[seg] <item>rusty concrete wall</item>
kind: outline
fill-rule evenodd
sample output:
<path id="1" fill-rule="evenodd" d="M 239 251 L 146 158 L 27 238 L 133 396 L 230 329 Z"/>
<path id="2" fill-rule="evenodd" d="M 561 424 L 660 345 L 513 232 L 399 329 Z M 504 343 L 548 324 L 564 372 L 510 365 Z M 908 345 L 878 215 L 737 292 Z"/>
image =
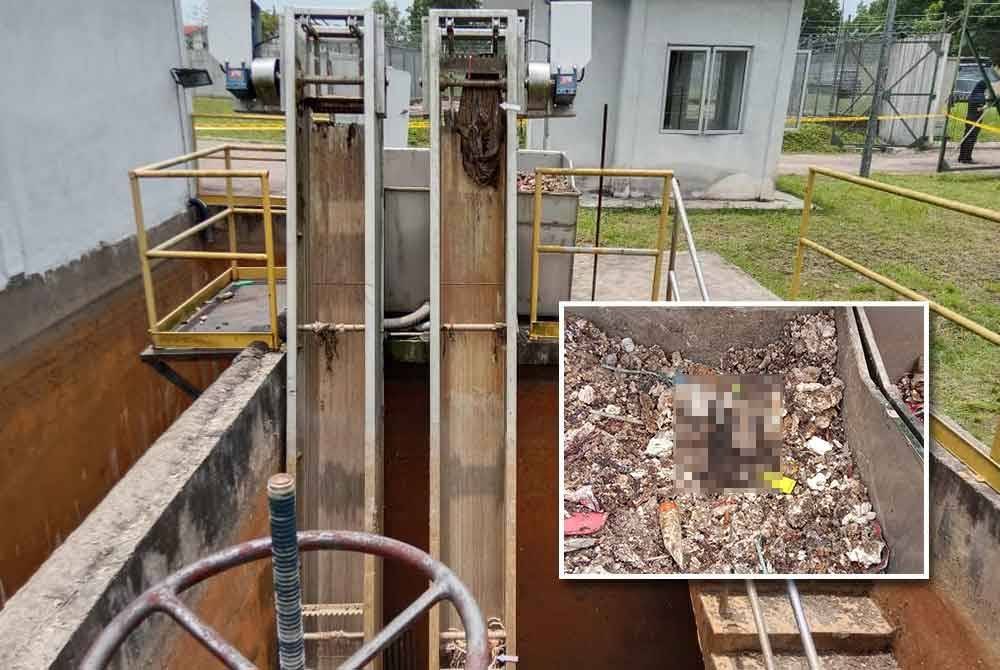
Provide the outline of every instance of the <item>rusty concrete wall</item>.
<path id="1" fill-rule="evenodd" d="M 5 521 L 0 544 L 0 608 L 55 549 L 68 536 L 164 430 L 191 404 L 189 398 L 137 357 L 149 343 L 144 298 L 134 237 L 105 247 L 43 275 L 29 277 L 0 291 L 0 314 L 5 317 L 0 337 L 0 506 L 21 511 Z M 159 315 L 166 313 L 223 270 L 225 262 L 168 261 L 153 266 Z M 228 366 L 229 358 L 177 364 L 173 367 L 198 388 L 206 388 Z M 261 217 L 238 216 L 238 241 L 241 250 L 263 250 Z M 179 232 L 191 223 L 185 212 L 149 230 L 151 245 Z M 216 227 L 215 241 L 204 248 L 223 248 L 227 243 L 224 228 Z M 277 249 L 283 250 L 284 217 L 276 217 Z M 200 239 L 191 248 L 202 248 Z"/>
<path id="2" fill-rule="evenodd" d="M 997 665 L 986 664 L 979 667 L 1000 667 L 1000 570 L 997 566 L 998 548 L 1000 544 L 1000 496 L 950 453 L 933 442 L 930 454 L 931 458 L 930 494 L 931 582 L 935 589 L 961 613 L 967 624 L 983 642 Z"/>
<path id="3" fill-rule="evenodd" d="M 571 582 L 558 579 L 558 367 L 523 365 L 519 367 L 518 396 L 517 516 L 518 520 L 518 654 L 523 668 L 608 668 L 627 667 L 631 670 L 696 669 L 703 668 L 686 582 Z M 385 391 L 385 526 L 387 534 L 427 550 L 428 544 L 428 442 L 429 392 L 426 366 L 387 363 Z M 384 574 L 385 618 L 392 618 L 426 589 L 426 579 L 386 561 Z M 427 633 L 425 616 L 413 631 L 417 667 L 426 667 Z"/>
<path id="4" fill-rule="evenodd" d="M 43 561 L 67 537 L 164 430 L 190 403 L 190 399 L 137 358 L 148 342 L 144 298 L 135 255 L 121 251 L 84 260 L 50 278 L 0 292 L 0 311 L 23 339 L 0 354 L 0 507 L 19 511 L 5 519 L 0 545 L 0 590 L 9 599 Z M 158 265 L 154 274 L 161 306 L 175 305 L 208 280 L 210 267 L 171 262 Z M 196 386 L 206 388 L 228 364 L 227 359 L 214 362 L 178 365 L 177 369 Z M 102 269 L 121 282 L 106 291 L 108 283 L 98 279 Z M 65 306 L 75 307 L 89 292 L 91 303 L 60 316 Z M 74 288 L 61 298 L 60 292 L 69 285 Z M 60 318 L 51 322 L 49 308 Z M 123 279 L 125 269 L 133 278 Z M 126 269 L 119 265 L 131 261 Z"/>
<path id="5" fill-rule="evenodd" d="M 268 532 L 265 486 L 268 477 L 279 470 L 284 448 L 284 356 L 254 345 L 243 352 L 209 389 L 164 433 L 99 505 L 0 612 L 0 668 L 75 668 L 96 636 L 108 621 L 140 592 L 173 571 L 213 551 Z M 271 666 L 275 651 L 269 562 L 263 561 L 229 573 L 195 589 L 184 600 L 261 668 Z M 112 665 L 131 668 L 206 667 L 211 663 L 168 618 L 159 617 L 131 636 Z"/>
<path id="6" fill-rule="evenodd" d="M 852 310 L 839 307 L 836 311 L 838 348 L 837 372 L 845 384 L 843 407 L 846 435 L 862 479 L 866 483 L 871 501 L 890 551 L 887 573 L 917 575 L 928 573 L 929 559 L 925 550 L 927 518 L 924 513 L 925 487 L 925 463 L 920 442 L 908 429 L 871 377 L 865 358 L 859 326 Z M 894 309 L 898 319 L 897 329 L 908 325 L 907 317 L 913 311 Z M 923 334 L 922 319 L 917 329 Z"/>

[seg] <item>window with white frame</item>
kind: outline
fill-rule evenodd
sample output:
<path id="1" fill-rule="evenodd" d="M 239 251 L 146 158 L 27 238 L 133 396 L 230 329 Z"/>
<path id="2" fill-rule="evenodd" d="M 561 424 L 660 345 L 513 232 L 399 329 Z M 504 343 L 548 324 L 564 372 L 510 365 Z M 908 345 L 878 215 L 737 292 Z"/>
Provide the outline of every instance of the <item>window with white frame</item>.
<path id="1" fill-rule="evenodd" d="M 733 133 L 742 131 L 743 111 L 751 48 L 745 47 L 669 46 L 667 56 L 667 74 L 662 129 L 666 132 L 676 132 L 698 134 Z"/>

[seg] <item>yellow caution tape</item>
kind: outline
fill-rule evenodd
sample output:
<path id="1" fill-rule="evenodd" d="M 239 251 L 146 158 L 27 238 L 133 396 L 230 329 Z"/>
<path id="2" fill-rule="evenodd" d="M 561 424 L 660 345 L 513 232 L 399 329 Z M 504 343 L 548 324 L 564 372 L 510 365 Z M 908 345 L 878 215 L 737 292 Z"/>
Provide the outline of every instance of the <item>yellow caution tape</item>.
<path id="1" fill-rule="evenodd" d="M 836 122 L 859 121 L 867 121 L 869 116 L 825 116 L 803 117 L 799 120 L 803 123 L 819 123 Z M 878 120 L 886 121 L 891 120 L 913 119 L 932 118 L 944 116 L 944 114 L 938 113 L 923 114 L 883 115 L 877 116 Z M 786 121 L 795 121 L 795 117 L 788 117 Z"/>
<path id="2" fill-rule="evenodd" d="M 247 121 L 251 122 L 257 120 L 256 118 L 243 118 L 237 115 L 202 115 L 194 114 L 193 117 L 204 117 L 218 119 L 224 119 L 233 121 L 233 125 L 210 126 L 196 125 L 194 129 L 199 130 L 213 131 L 220 130 L 283 130 L 285 126 L 283 119 L 275 118 L 271 125 L 246 125 Z M 409 128 L 421 129 L 430 128 L 429 120 L 421 118 L 409 121 Z M 522 127 L 526 124 L 527 119 L 518 119 L 518 125 Z"/>
<path id="3" fill-rule="evenodd" d="M 772 488 L 778 489 L 783 493 L 787 495 L 792 493 L 797 483 L 796 481 L 783 475 L 781 472 L 765 472 L 763 476 L 765 480 L 769 482 Z"/>
<path id="4" fill-rule="evenodd" d="M 195 126 L 195 131 L 219 131 L 223 130 L 228 131 L 237 130 L 235 131 L 254 130 L 252 131 L 262 130 L 283 131 L 285 126 L 255 126 L 233 125 L 226 125 L 224 126 Z"/>
<path id="5" fill-rule="evenodd" d="M 993 132 L 1000 133 L 1000 127 L 987 125 L 982 123 L 969 120 L 949 114 L 947 118 L 966 124 Z"/>

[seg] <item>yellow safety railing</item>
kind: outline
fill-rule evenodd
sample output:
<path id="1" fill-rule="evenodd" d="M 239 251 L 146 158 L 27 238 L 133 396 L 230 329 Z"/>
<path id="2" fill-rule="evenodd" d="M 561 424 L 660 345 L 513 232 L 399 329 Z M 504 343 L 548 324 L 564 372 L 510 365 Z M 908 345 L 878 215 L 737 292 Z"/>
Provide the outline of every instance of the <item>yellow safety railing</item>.
<path id="1" fill-rule="evenodd" d="M 558 339 L 558 322 L 538 321 L 539 273 L 541 254 L 573 254 L 642 256 L 655 258 L 651 295 L 651 300 L 657 300 L 660 292 L 663 258 L 666 246 L 671 185 L 674 174 L 672 170 L 664 170 L 537 167 L 535 171 L 531 271 L 530 320 L 530 339 Z M 543 184 L 542 175 L 610 177 L 635 177 L 658 178 L 663 179 L 662 199 L 658 229 L 657 244 L 655 248 L 621 248 L 590 246 L 568 246 L 541 244 L 541 227 Z"/>
<path id="2" fill-rule="evenodd" d="M 1000 223 L 1000 211 L 975 206 L 833 170 L 814 166 L 809 168 L 804 198 L 804 204 L 795 257 L 790 297 L 793 301 L 799 296 L 805 250 L 810 249 L 870 279 L 911 300 L 928 301 L 930 310 L 993 344 L 1000 346 L 1000 334 L 859 263 L 824 246 L 808 237 L 813 196 L 817 174 L 993 222 Z M 930 411 L 931 436 L 981 476 L 996 490 L 1000 492 L 1000 422 L 994 437 L 992 447 L 988 452 L 970 435 L 954 424 L 950 419 Z"/>
<path id="3" fill-rule="evenodd" d="M 276 144 L 248 144 L 228 142 L 220 144 L 208 149 L 196 151 L 197 157 L 193 159 L 196 168 L 201 167 L 201 161 L 215 162 L 222 161 L 222 167 L 227 170 L 232 169 L 234 164 L 243 163 L 251 163 L 255 169 L 262 163 L 286 163 L 286 151 L 284 145 Z M 230 199 L 229 192 L 220 188 L 210 188 L 199 175 L 195 179 L 196 196 L 207 205 L 229 206 L 231 202 L 236 206 L 241 207 L 262 208 L 262 199 L 259 193 L 233 193 Z M 272 207 L 283 208 L 287 205 L 285 195 L 273 192 L 269 194 Z"/>
<path id="4" fill-rule="evenodd" d="M 285 211 L 272 205 L 269 171 L 262 169 L 231 169 L 231 153 L 239 145 L 223 145 L 198 151 L 134 169 L 129 174 L 142 276 L 150 335 L 155 347 L 238 349 L 261 339 L 274 349 L 279 348 L 277 297 L 277 281 L 285 277 L 285 268 L 275 265 L 275 246 L 272 215 Z M 159 179 L 224 178 L 226 205 L 222 210 L 151 248 L 145 226 L 140 184 L 141 179 Z M 269 331 L 263 332 L 198 332 L 173 330 L 195 312 L 201 304 L 235 280 L 265 280 L 268 292 L 267 306 Z M 158 318 L 151 263 L 155 259 L 230 260 L 229 267 L 162 318 Z M 236 214 L 258 214 L 262 216 L 264 231 L 264 252 L 240 252 L 237 247 Z M 198 233 L 226 219 L 229 251 L 205 251 L 172 248 Z M 242 206 L 237 203 L 233 188 L 233 179 L 256 179 L 260 186 L 260 207 Z M 173 166 L 193 162 L 222 153 L 226 168 L 177 168 Z M 239 261 L 263 262 L 262 266 L 240 266 Z M 284 150 L 280 147 L 270 148 L 253 146 L 254 151 Z"/>

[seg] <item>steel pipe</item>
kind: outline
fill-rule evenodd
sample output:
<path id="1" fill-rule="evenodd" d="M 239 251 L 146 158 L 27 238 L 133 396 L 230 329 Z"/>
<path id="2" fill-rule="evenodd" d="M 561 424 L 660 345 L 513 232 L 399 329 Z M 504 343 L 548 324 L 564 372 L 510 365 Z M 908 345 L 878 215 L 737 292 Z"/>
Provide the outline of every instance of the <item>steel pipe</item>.
<path id="1" fill-rule="evenodd" d="M 403 316 L 383 319 L 383 324 L 384 330 L 397 330 L 417 325 L 427 320 L 430 313 L 430 305 L 429 301 L 425 301 L 415 311 Z"/>
<path id="2" fill-rule="evenodd" d="M 794 580 L 786 580 L 789 599 L 800 635 L 804 652 L 806 656 L 807 662 L 810 670 L 820 670 L 821 667 L 811 632 L 804 611 L 797 587 Z M 748 579 L 748 589 L 751 582 Z"/>
<path id="3" fill-rule="evenodd" d="M 668 285 L 670 293 L 667 297 L 668 300 L 677 301 L 683 300 L 681 299 L 679 290 L 675 270 L 668 270 Z"/>
<path id="4" fill-rule="evenodd" d="M 611 255 L 646 256 L 658 256 L 660 252 L 656 249 L 626 248 L 582 246 L 538 245 L 537 249 L 539 253 L 586 254 Z"/>
<path id="5" fill-rule="evenodd" d="M 745 583 L 752 614 L 757 632 L 766 670 L 775 670 L 775 661 L 770 641 L 755 585 L 753 579 L 748 579 Z"/>
<path id="6" fill-rule="evenodd" d="M 810 166 L 810 172 L 830 177 L 921 202 L 938 206 L 949 210 L 1000 223 L 1000 211 L 971 205 L 908 189 L 822 167 Z"/>
<path id="7" fill-rule="evenodd" d="M 217 223 L 228 216 L 233 213 L 233 209 L 227 208 L 219 212 L 175 235 L 149 250 L 151 252 L 165 250 L 209 227 Z"/>
<path id="8" fill-rule="evenodd" d="M 799 242 L 802 246 L 810 248 L 825 256 L 914 301 L 927 301 L 930 310 L 944 317 L 994 344 L 1000 345 L 1000 333 L 995 332 L 962 315 L 931 300 L 925 296 L 902 285 L 897 282 L 819 244 L 808 238 L 800 238 Z M 792 299 L 797 297 L 797 293 Z"/>
<path id="9" fill-rule="evenodd" d="M 671 186 L 675 201 L 678 215 L 682 225 L 689 253 L 695 274 L 697 284 L 703 300 L 708 302 L 710 299 L 695 245 L 678 181 L 674 178 Z"/>

